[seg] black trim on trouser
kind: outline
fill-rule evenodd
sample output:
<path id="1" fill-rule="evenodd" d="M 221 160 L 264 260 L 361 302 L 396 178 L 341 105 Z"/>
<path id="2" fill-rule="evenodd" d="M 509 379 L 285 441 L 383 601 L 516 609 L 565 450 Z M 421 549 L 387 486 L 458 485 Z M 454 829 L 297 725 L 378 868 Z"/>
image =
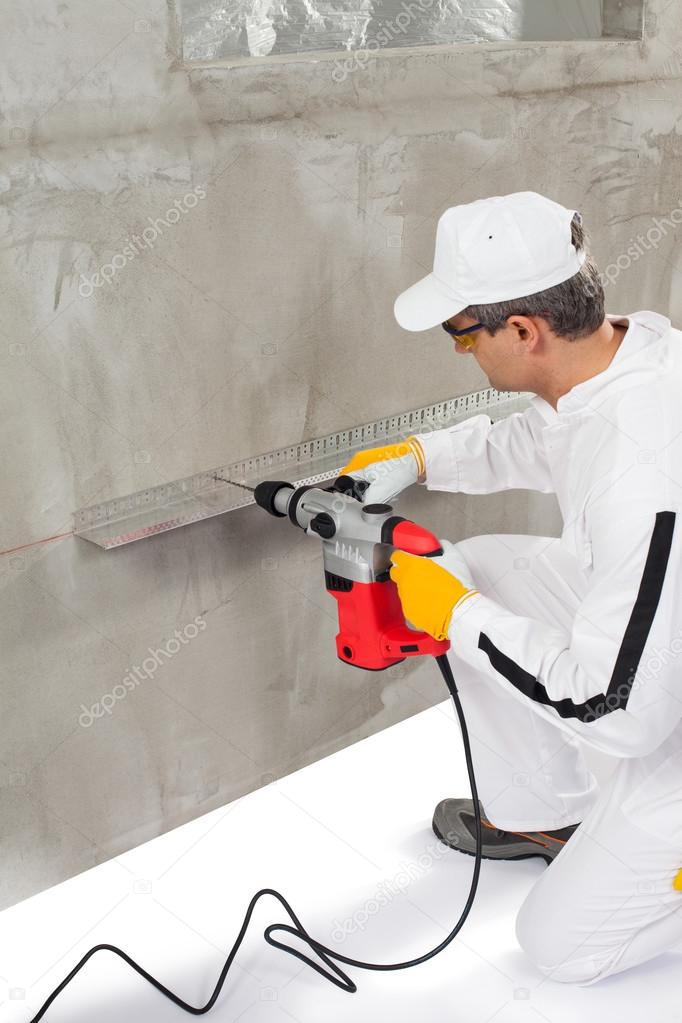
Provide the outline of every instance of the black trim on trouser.
<path id="1" fill-rule="evenodd" d="M 554 700 L 550 698 L 544 685 L 496 647 L 487 635 L 480 633 L 478 647 L 486 653 L 494 669 L 504 676 L 517 689 L 536 702 L 553 707 L 562 718 L 576 718 L 584 722 L 593 720 L 617 709 L 625 709 L 628 701 L 636 673 L 660 598 L 671 549 L 676 513 L 669 511 L 656 513 L 656 519 L 637 597 L 620 646 L 607 692 L 598 694 L 583 703 L 576 704 L 569 698 Z"/>

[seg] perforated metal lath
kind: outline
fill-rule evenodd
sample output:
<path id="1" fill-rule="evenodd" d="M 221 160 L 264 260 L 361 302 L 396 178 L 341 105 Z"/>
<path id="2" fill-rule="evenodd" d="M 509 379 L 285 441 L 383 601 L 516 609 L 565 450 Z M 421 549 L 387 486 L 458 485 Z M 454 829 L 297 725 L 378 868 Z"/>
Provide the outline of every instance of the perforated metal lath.
<path id="1" fill-rule="evenodd" d="M 283 478 L 295 485 L 316 484 L 335 478 L 354 452 L 369 447 L 396 442 L 410 435 L 448 427 L 473 415 L 483 413 L 499 418 L 527 408 L 529 395 L 486 389 L 368 423 L 196 474 L 192 476 L 78 510 L 74 514 L 74 534 L 103 548 L 109 549 L 253 504 L 251 493 L 230 482 L 235 481 L 254 486 L 263 479 Z"/>

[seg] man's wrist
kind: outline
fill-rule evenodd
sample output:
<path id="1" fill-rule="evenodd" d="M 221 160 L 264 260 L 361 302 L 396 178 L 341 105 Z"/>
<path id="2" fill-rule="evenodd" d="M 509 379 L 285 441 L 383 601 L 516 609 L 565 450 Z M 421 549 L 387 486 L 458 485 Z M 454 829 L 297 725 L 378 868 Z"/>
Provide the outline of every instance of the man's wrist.
<path id="1" fill-rule="evenodd" d="M 470 597 L 479 594 L 478 590 L 472 588 L 464 591 L 455 601 L 448 613 L 439 635 L 437 638 L 442 639 L 448 638 L 450 628 L 455 610 L 459 607 Z"/>
<path id="2" fill-rule="evenodd" d="M 479 589 L 467 589 L 457 598 L 450 611 L 443 627 L 443 631 L 445 634 L 445 638 L 447 638 L 449 634 L 453 616 L 456 610 L 462 606 L 469 596 L 474 596 L 479 595 Z"/>
<path id="3" fill-rule="evenodd" d="M 425 482 L 426 476 L 426 463 L 425 454 L 422 446 L 416 436 L 413 435 L 408 437 L 406 441 L 408 444 L 417 464 L 418 476 L 417 482 L 421 483 Z"/>

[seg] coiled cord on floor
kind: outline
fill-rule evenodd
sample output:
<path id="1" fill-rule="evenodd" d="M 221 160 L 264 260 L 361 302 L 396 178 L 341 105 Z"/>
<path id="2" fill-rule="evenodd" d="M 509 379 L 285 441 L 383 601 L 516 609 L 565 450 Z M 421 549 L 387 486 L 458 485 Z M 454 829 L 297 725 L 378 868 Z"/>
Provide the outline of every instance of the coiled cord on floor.
<path id="1" fill-rule="evenodd" d="M 460 725 L 475 816 L 476 830 L 476 854 L 470 889 L 465 906 L 456 924 L 447 937 L 432 950 L 417 958 L 394 964 L 375 964 L 353 959 L 325 946 L 309 935 L 284 896 L 274 889 L 260 889 L 251 899 L 238 935 L 220 973 L 212 994 L 205 1005 L 198 1007 L 187 1003 L 149 973 L 121 949 L 113 945 L 101 944 L 90 949 L 45 1001 L 30 1023 L 38 1023 L 58 996 L 75 977 L 96 952 L 109 951 L 120 957 L 135 971 L 180 1008 L 193 1015 L 207 1014 L 216 1003 L 236 955 L 243 941 L 256 905 L 263 896 L 270 895 L 277 899 L 294 924 L 278 923 L 268 926 L 263 934 L 267 943 L 301 960 L 330 982 L 348 993 L 356 993 L 357 985 L 336 963 L 359 969 L 386 972 L 408 969 L 430 960 L 450 945 L 461 929 L 472 907 L 478 884 L 482 854 L 482 832 L 481 817 L 467 726 L 449 661 L 445 653 L 436 658 L 443 677 L 454 702 Z M 317 954 L 319 961 L 314 960 L 299 950 L 273 937 L 276 932 L 284 932 L 297 938 Z"/>

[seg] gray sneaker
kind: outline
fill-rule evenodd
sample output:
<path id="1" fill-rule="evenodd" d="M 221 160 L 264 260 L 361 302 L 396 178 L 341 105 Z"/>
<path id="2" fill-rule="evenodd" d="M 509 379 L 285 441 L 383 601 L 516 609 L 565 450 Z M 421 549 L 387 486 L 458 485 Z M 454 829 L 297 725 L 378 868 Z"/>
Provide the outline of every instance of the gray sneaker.
<path id="1" fill-rule="evenodd" d="M 556 857 L 575 831 L 579 824 L 552 831 L 542 832 L 515 832 L 498 829 L 485 818 L 484 810 L 481 805 L 483 844 L 482 856 L 486 859 L 516 860 L 540 856 L 549 864 Z M 456 850 L 472 855 L 476 854 L 476 830 L 473 799 L 446 799 L 440 802 L 435 810 L 432 827 L 436 835 L 443 843 Z"/>

